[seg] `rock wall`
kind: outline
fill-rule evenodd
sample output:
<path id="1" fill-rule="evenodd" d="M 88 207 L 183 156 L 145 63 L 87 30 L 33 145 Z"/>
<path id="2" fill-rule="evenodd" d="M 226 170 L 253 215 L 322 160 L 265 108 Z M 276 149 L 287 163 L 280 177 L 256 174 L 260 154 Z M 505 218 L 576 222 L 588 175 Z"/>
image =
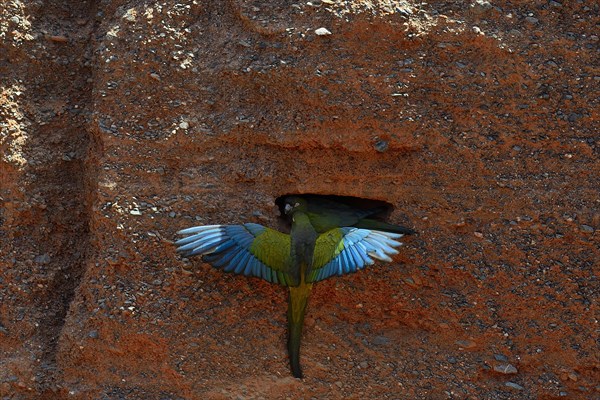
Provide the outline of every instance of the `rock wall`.
<path id="1" fill-rule="evenodd" d="M 464 1 L 423 3 L 408 1 L 182 1 L 7 1 L 0 3 L 0 225 L 0 393 L 3 399 L 56 398 L 74 399 L 369 398 L 590 398 L 598 395 L 597 317 L 599 240 L 598 69 L 597 3 L 589 2 Z M 396 205 L 390 221 L 414 227 L 420 234 L 409 239 L 394 263 L 318 284 L 311 299 L 303 343 L 304 381 L 291 378 L 285 347 L 285 290 L 257 280 L 225 275 L 196 260 L 186 261 L 175 255 L 172 241 L 178 229 L 199 224 L 254 222 L 277 227 L 276 197 L 288 193 L 336 194 L 382 200 Z"/>

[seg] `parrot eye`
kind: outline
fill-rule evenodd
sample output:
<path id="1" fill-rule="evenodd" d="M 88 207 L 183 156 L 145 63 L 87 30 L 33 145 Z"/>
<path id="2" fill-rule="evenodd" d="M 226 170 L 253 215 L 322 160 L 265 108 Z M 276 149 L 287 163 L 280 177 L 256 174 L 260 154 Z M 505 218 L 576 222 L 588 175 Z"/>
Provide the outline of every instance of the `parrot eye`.
<path id="1" fill-rule="evenodd" d="M 295 203 L 294 205 L 294 209 L 295 208 L 300 206 L 300 203 Z"/>

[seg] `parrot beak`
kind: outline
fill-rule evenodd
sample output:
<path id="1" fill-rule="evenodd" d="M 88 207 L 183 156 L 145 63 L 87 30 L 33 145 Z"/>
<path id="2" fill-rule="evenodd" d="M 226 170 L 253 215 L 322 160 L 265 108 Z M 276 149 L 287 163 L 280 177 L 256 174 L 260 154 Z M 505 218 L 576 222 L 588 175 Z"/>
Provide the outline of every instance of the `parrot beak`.
<path id="1" fill-rule="evenodd" d="M 286 204 L 284 208 L 284 210 L 285 214 L 289 214 L 293 208 L 290 204 Z"/>

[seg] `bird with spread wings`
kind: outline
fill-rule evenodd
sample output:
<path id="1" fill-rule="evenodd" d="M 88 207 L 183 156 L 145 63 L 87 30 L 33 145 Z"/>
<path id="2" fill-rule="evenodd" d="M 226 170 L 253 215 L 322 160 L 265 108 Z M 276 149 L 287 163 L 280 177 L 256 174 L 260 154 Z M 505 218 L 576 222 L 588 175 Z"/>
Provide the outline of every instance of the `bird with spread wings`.
<path id="1" fill-rule="evenodd" d="M 415 233 L 410 229 L 369 218 L 377 210 L 362 210 L 334 202 L 296 196 L 290 196 L 285 199 L 284 213 L 291 219 L 291 233 L 287 234 L 255 223 L 248 223 L 237 225 L 212 225 L 191 227 L 177 232 L 185 237 L 176 241 L 177 251 L 185 257 L 202 256 L 203 261 L 226 272 L 261 278 L 271 283 L 289 287 L 288 308 L 288 350 L 293 377 L 303 377 L 300 365 L 300 342 L 307 303 L 313 284 L 331 277 L 352 273 L 374 264 L 375 260 L 391 262 L 390 256 L 399 253 L 396 249 L 402 244 L 397 240 L 405 234 Z"/>

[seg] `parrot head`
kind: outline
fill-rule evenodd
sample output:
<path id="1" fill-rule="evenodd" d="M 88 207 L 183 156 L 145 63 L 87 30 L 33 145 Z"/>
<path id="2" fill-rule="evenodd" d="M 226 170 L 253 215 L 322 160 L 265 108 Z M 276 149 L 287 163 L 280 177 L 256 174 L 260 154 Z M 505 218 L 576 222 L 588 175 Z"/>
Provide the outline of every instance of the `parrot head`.
<path id="1" fill-rule="evenodd" d="M 290 196 L 285 199 L 284 207 L 284 211 L 286 215 L 291 215 L 295 212 L 299 211 L 303 211 L 303 212 L 307 210 L 307 203 L 305 199 L 298 197 L 294 196 Z"/>

